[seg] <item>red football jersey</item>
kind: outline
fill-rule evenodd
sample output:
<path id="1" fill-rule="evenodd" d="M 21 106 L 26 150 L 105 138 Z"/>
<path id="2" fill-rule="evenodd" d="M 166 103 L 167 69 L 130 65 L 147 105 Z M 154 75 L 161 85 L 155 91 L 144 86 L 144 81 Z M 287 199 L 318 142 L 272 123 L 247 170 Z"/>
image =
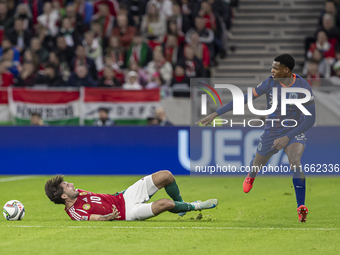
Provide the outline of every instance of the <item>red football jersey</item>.
<path id="1" fill-rule="evenodd" d="M 115 205 L 117 209 L 120 214 L 121 218 L 115 220 L 125 220 L 125 203 L 123 193 L 120 193 L 116 195 L 106 194 L 99 194 L 79 189 L 75 189 L 79 192 L 76 202 L 68 209 L 65 208 L 65 210 L 72 220 L 78 220 L 76 221 L 85 220 L 89 220 L 92 213 L 93 214 L 104 215 L 112 213 L 112 205 Z"/>

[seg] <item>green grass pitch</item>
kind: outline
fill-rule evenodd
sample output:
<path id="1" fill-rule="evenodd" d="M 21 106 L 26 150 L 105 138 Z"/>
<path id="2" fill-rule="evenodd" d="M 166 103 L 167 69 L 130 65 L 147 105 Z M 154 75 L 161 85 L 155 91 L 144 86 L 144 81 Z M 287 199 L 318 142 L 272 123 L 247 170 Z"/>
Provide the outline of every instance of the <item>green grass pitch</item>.
<path id="1" fill-rule="evenodd" d="M 340 254 L 340 203 L 339 194 L 340 178 L 307 178 L 307 206 L 310 212 L 306 224 L 298 223 L 294 190 L 291 178 L 267 177 L 258 176 L 253 189 L 248 195 L 242 192 L 242 177 L 224 178 L 196 178 L 180 176 L 176 177 L 182 196 L 186 201 L 203 200 L 216 197 L 220 202 L 216 209 L 202 211 L 203 219 L 197 220 L 198 212 L 190 212 L 182 218 L 167 212 L 155 218 L 139 222 L 116 221 L 110 222 L 78 222 L 70 220 L 62 205 L 53 205 L 44 194 L 44 183 L 50 177 L 42 176 L 22 180 L 6 181 L 9 176 L 0 176 L 0 205 L 2 206 L 9 200 L 16 199 L 21 201 L 27 210 L 23 221 L 7 221 L 4 217 L 0 217 L 0 254 L 9 254 L 14 251 L 18 254 L 161 254 L 276 254 Z M 123 190 L 140 178 L 139 176 L 66 176 L 66 181 L 74 183 L 75 187 L 98 193 L 112 193 Z M 168 197 L 163 189 L 153 197 L 151 201 Z"/>

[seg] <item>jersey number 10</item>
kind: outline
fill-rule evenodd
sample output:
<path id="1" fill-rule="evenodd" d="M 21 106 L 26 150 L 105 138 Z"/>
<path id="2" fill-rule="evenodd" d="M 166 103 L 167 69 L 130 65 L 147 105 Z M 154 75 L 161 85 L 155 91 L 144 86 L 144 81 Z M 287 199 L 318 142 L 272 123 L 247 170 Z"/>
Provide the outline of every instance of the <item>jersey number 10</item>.
<path id="1" fill-rule="evenodd" d="M 95 196 L 91 196 L 90 199 L 92 203 L 102 204 L 101 199 L 100 197 Z"/>

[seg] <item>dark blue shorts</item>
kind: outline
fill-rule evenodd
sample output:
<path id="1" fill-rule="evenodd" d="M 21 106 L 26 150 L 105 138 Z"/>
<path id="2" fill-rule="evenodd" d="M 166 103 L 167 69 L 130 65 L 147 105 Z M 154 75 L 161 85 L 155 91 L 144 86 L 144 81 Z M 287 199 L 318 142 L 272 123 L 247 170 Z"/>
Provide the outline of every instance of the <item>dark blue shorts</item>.
<path id="1" fill-rule="evenodd" d="M 258 145 L 257 149 L 257 153 L 258 153 L 263 156 L 269 156 L 275 154 L 279 152 L 280 151 L 274 148 L 270 148 L 273 146 L 274 140 L 278 138 L 278 137 L 273 138 L 269 137 L 261 137 L 261 139 Z M 305 133 L 301 133 L 301 134 L 296 136 L 290 140 L 284 149 L 289 145 L 293 143 L 300 143 L 304 145 L 306 148 L 306 143 L 307 137 L 306 139 Z"/>

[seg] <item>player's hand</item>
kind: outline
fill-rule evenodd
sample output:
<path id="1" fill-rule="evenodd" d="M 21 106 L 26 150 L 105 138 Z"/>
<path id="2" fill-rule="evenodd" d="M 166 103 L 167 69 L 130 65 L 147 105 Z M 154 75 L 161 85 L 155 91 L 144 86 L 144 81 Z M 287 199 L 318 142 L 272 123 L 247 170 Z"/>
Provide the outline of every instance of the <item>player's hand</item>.
<path id="1" fill-rule="evenodd" d="M 200 124 L 200 123 L 204 125 L 205 126 L 209 125 L 218 115 L 215 111 L 214 113 L 213 113 L 197 122 L 194 124 Z"/>
<path id="2" fill-rule="evenodd" d="M 115 205 L 113 205 L 112 208 L 113 211 L 110 215 L 110 220 L 114 220 L 122 217 L 118 215 L 121 213 L 117 210 L 117 209 Z"/>
<path id="3" fill-rule="evenodd" d="M 275 139 L 272 147 L 270 148 L 275 148 L 279 150 L 283 149 L 288 143 L 289 142 L 289 138 L 287 136 L 283 136 L 285 137 L 282 137 Z"/>

